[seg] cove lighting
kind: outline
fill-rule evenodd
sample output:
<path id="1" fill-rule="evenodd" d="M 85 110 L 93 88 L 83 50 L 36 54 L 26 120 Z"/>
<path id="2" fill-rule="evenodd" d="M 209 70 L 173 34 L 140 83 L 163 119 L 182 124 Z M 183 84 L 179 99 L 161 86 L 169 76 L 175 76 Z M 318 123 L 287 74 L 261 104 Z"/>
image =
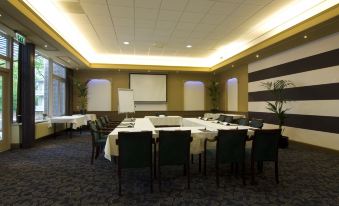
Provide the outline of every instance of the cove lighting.
<path id="1" fill-rule="evenodd" d="M 112 64 L 147 65 L 179 66 L 198 67 L 211 67 L 238 54 L 243 51 L 277 34 L 294 26 L 299 23 L 328 9 L 338 4 L 339 0 L 292 0 L 285 3 L 278 2 L 281 6 L 276 9 L 271 9 L 272 13 L 261 17 L 253 27 L 250 27 L 245 31 L 224 43 L 217 48 L 214 52 L 202 57 L 197 58 L 191 57 L 162 56 L 140 55 L 124 55 L 113 53 L 101 53 L 97 51 L 98 49 L 91 44 L 90 40 L 86 38 L 74 20 L 74 15 L 64 10 L 59 0 L 22 0 L 29 7 L 50 26 L 91 64 Z M 187 48 L 192 48 L 192 45 L 186 45 Z M 122 42 L 127 46 L 130 42 Z"/>

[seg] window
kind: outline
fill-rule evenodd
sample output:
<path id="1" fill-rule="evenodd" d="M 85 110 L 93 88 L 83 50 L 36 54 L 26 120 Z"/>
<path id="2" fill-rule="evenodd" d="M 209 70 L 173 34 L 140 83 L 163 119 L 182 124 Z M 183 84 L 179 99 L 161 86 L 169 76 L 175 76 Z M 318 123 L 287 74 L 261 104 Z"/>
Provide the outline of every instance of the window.
<path id="1" fill-rule="evenodd" d="M 55 63 L 53 63 L 53 85 L 52 83 L 53 91 L 53 116 L 60 116 L 65 114 L 66 96 L 66 89 L 65 85 L 66 73 L 66 69 L 63 67 Z"/>
<path id="2" fill-rule="evenodd" d="M 48 59 L 45 58 L 38 53 L 36 51 L 35 58 L 35 120 L 39 120 L 43 119 L 43 114 L 47 114 L 48 112 L 48 94 L 49 94 L 48 90 L 49 63 Z"/>
<path id="3" fill-rule="evenodd" d="M 187 111 L 201 111 L 205 109 L 205 103 L 204 98 L 205 100 L 205 94 L 204 83 L 200 81 L 186 81 L 184 84 L 184 110 Z"/>
<path id="4" fill-rule="evenodd" d="M 2 68 L 9 69 L 10 67 L 9 47 L 9 38 L 1 33 L 0 34 L 0 68 Z"/>
<path id="5" fill-rule="evenodd" d="M 13 44 L 13 58 L 12 77 L 12 82 L 13 86 L 12 97 L 12 110 L 13 108 L 12 114 L 13 114 L 12 118 L 13 122 L 16 122 L 17 107 L 18 101 L 17 102 L 18 96 L 18 67 L 19 49 L 19 44 L 15 42 Z"/>

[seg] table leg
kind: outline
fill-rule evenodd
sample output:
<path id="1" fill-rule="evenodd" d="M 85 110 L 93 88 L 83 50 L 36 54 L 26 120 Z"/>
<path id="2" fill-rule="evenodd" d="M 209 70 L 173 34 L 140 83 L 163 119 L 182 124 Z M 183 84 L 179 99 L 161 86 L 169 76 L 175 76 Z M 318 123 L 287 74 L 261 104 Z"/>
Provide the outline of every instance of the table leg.
<path id="1" fill-rule="evenodd" d="M 53 124 L 54 134 L 53 133 L 54 137 L 55 139 L 56 137 L 56 123 Z"/>
<path id="2" fill-rule="evenodd" d="M 72 138 L 72 133 L 73 123 L 70 123 L 70 138 Z"/>

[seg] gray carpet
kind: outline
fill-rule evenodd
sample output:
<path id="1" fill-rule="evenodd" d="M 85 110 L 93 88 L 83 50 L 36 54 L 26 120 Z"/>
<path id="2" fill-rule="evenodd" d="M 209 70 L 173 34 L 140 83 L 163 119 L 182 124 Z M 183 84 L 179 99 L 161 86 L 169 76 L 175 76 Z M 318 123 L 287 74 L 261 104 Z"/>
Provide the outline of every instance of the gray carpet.
<path id="1" fill-rule="evenodd" d="M 257 177 L 258 185 L 249 185 L 243 186 L 241 179 L 227 175 L 222 178 L 222 188 L 216 188 L 213 166 L 213 154 L 208 156 L 208 177 L 199 174 L 197 161 L 193 164 L 191 169 L 192 177 L 191 190 L 186 190 L 186 179 L 182 174 L 182 167 L 165 167 L 162 171 L 163 176 L 162 191 L 158 192 L 158 183 L 154 183 L 154 194 L 149 193 L 148 169 L 123 171 L 123 196 L 119 197 L 117 193 L 117 182 L 115 165 L 107 160 L 101 155 L 94 165 L 90 165 L 90 152 L 91 148 L 89 132 L 81 135 L 75 134 L 71 140 L 65 136 L 58 136 L 57 139 L 50 138 L 38 141 L 32 149 L 18 149 L 0 153 L 0 205 L 339 205 L 339 153 L 319 150 L 294 143 L 286 150 L 280 150 L 280 185 L 275 185 L 273 163 L 264 164 L 264 173 Z M 229 166 L 223 168 L 223 173 L 228 174 Z"/>

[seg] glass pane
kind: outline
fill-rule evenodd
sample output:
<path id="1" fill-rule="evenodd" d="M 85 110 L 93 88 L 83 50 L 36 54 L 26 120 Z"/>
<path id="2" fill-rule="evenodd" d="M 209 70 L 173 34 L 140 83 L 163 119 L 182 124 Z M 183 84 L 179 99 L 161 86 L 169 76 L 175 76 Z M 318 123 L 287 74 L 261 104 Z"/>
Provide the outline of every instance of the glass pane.
<path id="1" fill-rule="evenodd" d="M 59 106 L 59 90 L 58 85 L 59 87 L 59 81 L 57 80 L 53 80 L 53 114 L 54 116 L 58 116 L 60 115 Z"/>
<path id="2" fill-rule="evenodd" d="M 48 114 L 48 76 L 48 67 L 49 63 L 47 59 L 43 57 L 38 54 L 36 54 L 35 59 L 35 120 L 39 120 L 43 119 L 44 114 Z"/>
<path id="3" fill-rule="evenodd" d="M 7 57 L 8 55 L 8 38 L 0 34 L 0 54 Z"/>
<path id="4" fill-rule="evenodd" d="M 65 68 L 59 65 L 60 64 L 53 63 L 53 74 L 62 78 L 66 78 L 66 72 Z"/>
<path id="5" fill-rule="evenodd" d="M 2 129 L 3 129 L 3 125 L 2 121 L 3 117 L 2 113 L 3 109 L 2 111 L 3 103 L 3 87 L 2 89 L 3 85 L 3 78 L 4 77 L 0 76 L 0 142 L 3 138 Z"/>
<path id="6" fill-rule="evenodd" d="M 12 82 L 13 86 L 13 103 L 12 101 L 13 107 L 13 118 L 12 116 L 13 122 L 16 122 L 17 103 L 18 92 L 18 63 L 19 49 L 19 45 L 16 43 L 14 43 L 13 46 L 13 74 L 12 78 L 13 78 Z"/>
<path id="7" fill-rule="evenodd" d="M 65 106 L 66 102 L 65 99 L 66 101 L 65 96 L 65 82 L 60 82 L 60 105 L 61 103 L 60 107 L 60 111 L 61 115 L 65 115 Z"/>

